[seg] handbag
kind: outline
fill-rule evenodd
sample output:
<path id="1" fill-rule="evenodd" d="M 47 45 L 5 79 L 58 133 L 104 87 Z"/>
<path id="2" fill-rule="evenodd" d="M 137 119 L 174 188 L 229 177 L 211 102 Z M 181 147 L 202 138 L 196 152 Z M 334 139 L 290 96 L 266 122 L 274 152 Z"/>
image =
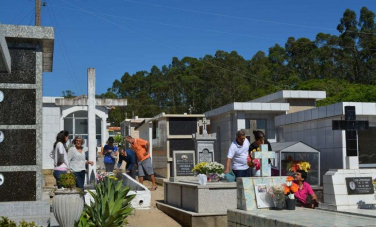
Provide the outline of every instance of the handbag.
<path id="1" fill-rule="evenodd" d="M 225 174 L 225 179 L 229 182 L 235 182 L 235 178 L 236 178 L 234 173 L 232 171 Z"/>

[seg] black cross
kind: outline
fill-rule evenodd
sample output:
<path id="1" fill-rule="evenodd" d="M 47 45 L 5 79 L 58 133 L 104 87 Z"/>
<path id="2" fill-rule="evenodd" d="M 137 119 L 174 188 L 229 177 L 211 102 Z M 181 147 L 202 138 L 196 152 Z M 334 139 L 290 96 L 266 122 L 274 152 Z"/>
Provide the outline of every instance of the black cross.
<path id="1" fill-rule="evenodd" d="M 356 119 L 355 106 L 345 106 L 345 120 L 333 120 L 332 123 L 332 130 L 345 130 L 346 134 L 346 155 L 349 156 L 358 156 L 357 135 L 357 131 L 366 130 L 370 129 L 369 128 L 369 121 L 356 121 Z"/>

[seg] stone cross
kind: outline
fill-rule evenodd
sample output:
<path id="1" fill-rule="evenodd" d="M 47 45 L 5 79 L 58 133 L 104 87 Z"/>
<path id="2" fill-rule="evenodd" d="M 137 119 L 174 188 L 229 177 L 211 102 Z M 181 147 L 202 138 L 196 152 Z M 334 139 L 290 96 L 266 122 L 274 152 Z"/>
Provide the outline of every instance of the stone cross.
<path id="1" fill-rule="evenodd" d="M 201 122 L 201 119 L 199 122 L 199 126 L 203 126 L 203 134 L 207 134 L 207 129 L 206 125 L 208 124 L 208 120 L 205 118 L 203 118 Z"/>
<path id="2" fill-rule="evenodd" d="M 358 148 L 357 131 L 364 130 L 369 130 L 369 121 L 356 121 L 356 115 L 355 106 L 345 106 L 345 120 L 332 120 L 332 130 L 345 130 L 346 138 L 346 169 L 359 169 Z"/>
<path id="3" fill-rule="evenodd" d="M 95 99 L 95 68 L 88 68 L 87 74 L 88 76 L 88 99 L 56 99 L 55 104 L 58 106 L 88 106 L 88 139 L 89 161 L 93 161 L 93 166 L 89 165 L 89 171 L 88 182 L 95 182 L 96 162 L 97 152 L 96 146 L 97 148 L 96 139 L 96 127 L 95 112 L 96 106 L 127 106 L 127 99 Z"/>
<path id="4" fill-rule="evenodd" d="M 357 121 L 356 118 L 355 106 L 345 106 L 345 120 L 333 120 L 332 123 L 332 130 L 345 130 L 346 132 L 346 156 L 358 156 L 357 135 L 357 131 L 364 130 L 368 130 L 369 128 L 369 122 L 367 121 Z"/>
<path id="5" fill-rule="evenodd" d="M 268 144 L 262 144 L 261 147 L 261 151 L 257 152 L 253 152 L 252 157 L 253 158 L 257 159 L 261 159 L 260 167 L 261 173 L 261 177 L 266 177 L 270 176 L 268 166 L 269 163 L 268 162 L 269 159 L 274 159 L 275 157 L 275 152 L 273 151 L 268 151 Z"/>

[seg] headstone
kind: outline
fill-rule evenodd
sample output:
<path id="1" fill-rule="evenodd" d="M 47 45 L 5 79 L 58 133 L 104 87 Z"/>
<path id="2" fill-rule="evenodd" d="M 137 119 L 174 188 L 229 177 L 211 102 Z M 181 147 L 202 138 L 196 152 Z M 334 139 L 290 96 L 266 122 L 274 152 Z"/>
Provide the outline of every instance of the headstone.
<path id="1" fill-rule="evenodd" d="M 192 169 L 194 168 L 195 162 L 195 156 L 194 151 L 173 151 L 173 155 L 174 169 L 175 177 L 194 176 Z"/>
<path id="2" fill-rule="evenodd" d="M 192 139 L 194 140 L 196 152 L 196 158 L 197 156 L 196 164 L 200 163 L 201 162 L 211 162 L 215 161 L 214 150 L 214 143 L 216 139 L 216 133 L 208 134 L 206 130 L 206 126 L 208 123 L 208 119 L 207 121 L 205 118 L 201 121 L 200 119 L 199 125 L 203 125 L 203 134 L 195 133 L 197 134 L 192 134 Z"/>
<path id="3" fill-rule="evenodd" d="M 257 152 L 253 152 L 252 157 L 253 158 L 257 159 L 261 159 L 260 168 L 261 172 L 260 176 L 265 177 L 271 176 L 271 166 L 268 162 L 269 159 L 274 159 L 275 157 L 275 152 L 273 151 L 268 151 L 268 145 L 266 144 L 262 144 L 261 147 L 261 151 Z"/>
<path id="4" fill-rule="evenodd" d="M 356 121 L 356 114 L 354 106 L 345 106 L 345 120 L 333 121 L 332 130 L 346 130 L 346 169 L 332 169 L 325 173 L 323 180 L 324 194 L 324 203 L 320 204 L 321 208 L 332 210 L 342 210 L 357 209 L 360 202 L 362 201 L 367 204 L 376 204 L 376 197 L 372 183 L 372 179 L 376 179 L 376 169 L 359 169 L 358 149 L 357 138 L 357 130 L 364 130 L 368 129 L 368 121 Z"/>
<path id="5" fill-rule="evenodd" d="M 24 220 L 34 220 L 38 226 L 49 226 L 50 208 L 49 200 L 42 200 L 42 184 L 43 180 L 42 167 L 42 72 L 52 72 L 52 64 L 54 44 L 54 29 L 50 27 L 41 27 L 6 25 L 0 25 L 0 57 L 5 47 L 2 39 L 6 37 L 6 43 L 11 59 L 11 71 L 0 73 L 0 89 L 1 93 L 0 104 L 0 171 L 1 176 L 0 189 L 0 216 L 5 216 L 17 222 Z"/>

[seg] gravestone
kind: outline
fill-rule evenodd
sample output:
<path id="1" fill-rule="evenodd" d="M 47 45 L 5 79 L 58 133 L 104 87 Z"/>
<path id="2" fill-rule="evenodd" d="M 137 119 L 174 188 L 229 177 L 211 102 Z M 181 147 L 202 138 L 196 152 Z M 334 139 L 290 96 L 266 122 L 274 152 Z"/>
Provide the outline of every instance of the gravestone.
<path id="1" fill-rule="evenodd" d="M 174 157 L 173 156 L 174 168 L 174 172 L 176 177 L 193 176 L 194 176 L 192 169 L 194 168 L 195 162 L 195 158 L 194 151 L 173 151 Z"/>
<path id="2" fill-rule="evenodd" d="M 197 159 L 195 164 L 197 164 L 203 162 L 213 162 L 214 160 L 214 143 L 216 139 L 216 133 L 210 134 L 207 133 L 207 129 L 206 125 L 210 123 L 206 118 L 202 118 L 204 119 L 199 121 L 199 126 L 203 126 L 203 134 L 199 134 L 199 133 L 192 134 L 192 139 L 194 140 L 196 151 L 196 155 Z"/>
<path id="3" fill-rule="evenodd" d="M 358 130 L 368 130 L 368 121 L 357 121 L 356 118 L 355 106 L 345 106 L 345 120 L 333 121 L 332 130 L 345 130 L 346 134 L 346 169 L 332 169 L 325 173 L 323 180 L 324 194 L 324 203 L 320 204 L 320 207 L 324 209 L 335 210 L 348 210 L 357 209 L 360 202 L 364 202 L 366 204 L 376 204 L 376 195 L 371 180 L 376 178 L 376 169 L 359 169 L 357 134 Z M 376 216 L 376 212 L 372 215 Z"/>
<path id="4" fill-rule="evenodd" d="M 8 49 L 11 59 L 11 71 L 0 73 L 0 89 L 1 93 L 0 110 L 0 129 L 1 133 L 0 146 L 0 216 L 5 216 L 17 222 L 22 220 L 35 221 L 38 226 L 49 226 L 50 208 L 49 200 L 42 201 L 42 184 L 43 180 L 42 169 L 42 72 L 52 72 L 52 58 L 54 46 L 54 29 L 50 27 L 18 26 L 12 25 L 0 25 L 0 56 L 3 56 L 4 49 Z M 6 46 L 3 41 L 5 36 Z"/>
<path id="5" fill-rule="evenodd" d="M 260 168 L 261 174 L 259 174 L 263 177 L 266 177 L 271 176 L 271 165 L 268 163 L 269 159 L 274 159 L 275 157 L 275 152 L 273 151 L 268 151 L 268 144 L 262 144 L 261 147 L 261 151 L 258 151 L 254 152 L 253 151 L 252 158 L 257 159 L 261 159 Z"/>

